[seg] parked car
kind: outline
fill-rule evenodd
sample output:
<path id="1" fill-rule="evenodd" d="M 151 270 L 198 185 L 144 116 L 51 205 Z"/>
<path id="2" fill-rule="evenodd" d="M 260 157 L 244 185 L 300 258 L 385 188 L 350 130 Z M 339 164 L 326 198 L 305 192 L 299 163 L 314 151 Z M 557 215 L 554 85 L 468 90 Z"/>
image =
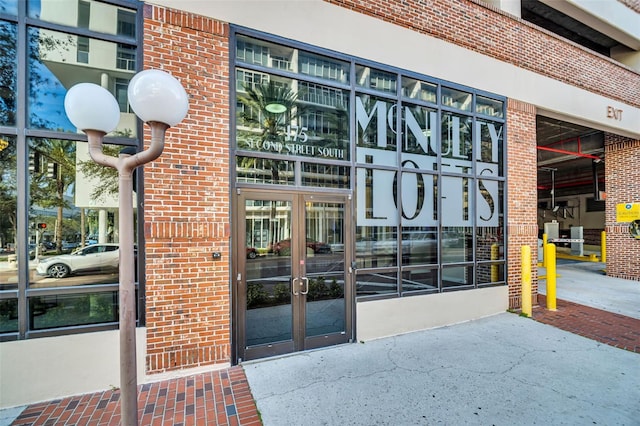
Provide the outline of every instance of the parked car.
<path id="1" fill-rule="evenodd" d="M 246 257 L 249 259 L 255 259 L 258 255 L 257 249 L 253 247 L 246 247 Z"/>
<path id="2" fill-rule="evenodd" d="M 74 273 L 97 271 L 97 272 L 118 271 L 119 265 L 119 248 L 118 244 L 96 244 L 76 250 L 70 254 L 42 258 L 37 266 L 36 270 L 39 275 L 47 276 L 55 278 L 64 278 Z"/>
<path id="3" fill-rule="evenodd" d="M 312 250 L 314 254 L 327 253 L 331 253 L 332 251 L 330 245 L 326 243 L 317 241 L 307 238 L 306 243 L 307 248 Z M 289 255 L 291 251 L 291 239 L 286 239 L 276 243 L 273 252 L 277 255 Z"/>

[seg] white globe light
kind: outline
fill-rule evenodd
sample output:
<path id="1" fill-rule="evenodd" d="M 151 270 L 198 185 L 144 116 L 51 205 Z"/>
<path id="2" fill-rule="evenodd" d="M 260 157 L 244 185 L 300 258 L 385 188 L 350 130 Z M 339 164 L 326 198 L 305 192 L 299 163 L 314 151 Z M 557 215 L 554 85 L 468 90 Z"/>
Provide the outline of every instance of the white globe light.
<path id="1" fill-rule="evenodd" d="M 158 70 L 145 70 L 135 75 L 131 80 L 128 87 L 128 96 L 130 105 L 137 116 L 145 122 L 154 121 L 164 123 L 170 126 L 174 126 L 184 119 L 188 110 L 188 100 L 186 92 L 177 79 L 165 72 Z"/>
<path id="2" fill-rule="evenodd" d="M 109 91 L 98 85 L 90 83 L 79 83 L 70 88 L 65 96 L 64 105 L 66 113 L 72 124 L 81 130 L 96 130 L 108 133 L 114 130 L 117 126 L 120 119 L 120 113 L 119 106 L 115 98 Z"/>

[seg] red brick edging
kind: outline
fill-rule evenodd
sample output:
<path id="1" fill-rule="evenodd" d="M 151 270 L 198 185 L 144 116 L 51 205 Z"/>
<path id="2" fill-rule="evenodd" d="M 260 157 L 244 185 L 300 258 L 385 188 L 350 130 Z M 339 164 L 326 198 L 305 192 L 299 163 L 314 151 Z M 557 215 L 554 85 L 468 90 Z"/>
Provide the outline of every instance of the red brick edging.
<path id="1" fill-rule="evenodd" d="M 640 354 L 640 320 L 622 315 L 558 299 L 556 304 L 557 310 L 553 311 L 546 310 L 546 296 L 538 294 L 539 307 L 535 308 L 532 313 L 533 319 L 539 322 L 544 323 L 599 342 Z"/>
<path id="2" fill-rule="evenodd" d="M 262 424 L 242 366 L 236 366 L 230 368 L 147 384 L 139 386 L 138 401 L 139 425 L 169 425 L 174 426 L 185 425 L 258 425 Z M 31 405 L 26 408 L 11 425 L 120 425 L 119 389 L 101 392 L 77 396 Z"/>

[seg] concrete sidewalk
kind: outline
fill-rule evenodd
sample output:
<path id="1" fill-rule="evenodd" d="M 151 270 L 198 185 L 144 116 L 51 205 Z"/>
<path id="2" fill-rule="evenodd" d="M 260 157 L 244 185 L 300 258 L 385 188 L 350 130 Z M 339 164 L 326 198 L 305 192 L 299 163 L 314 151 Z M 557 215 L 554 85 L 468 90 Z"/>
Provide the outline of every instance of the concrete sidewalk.
<path id="1" fill-rule="evenodd" d="M 640 355 L 510 313 L 505 313 L 475 321 L 359 344 L 347 345 L 273 359 L 242 364 L 265 425 L 430 425 L 581 424 L 640 425 Z M 589 330 L 590 321 L 597 321 L 599 334 L 620 338 L 626 331 L 615 329 L 622 322 L 606 312 L 627 316 L 626 323 L 632 322 L 636 341 L 640 332 L 639 323 L 630 318 L 640 319 L 640 282 L 603 276 L 604 264 L 560 261 L 557 267 L 557 298 L 598 309 L 584 308 L 580 305 L 564 308 L 559 321 L 572 330 L 576 320 Z M 539 292 L 546 295 L 546 280 L 539 280 Z M 588 318 L 574 314 L 576 310 L 585 311 Z M 539 276 L 547 272 L 539 269 Z"/>
<path id="2" fill-rule="evenodd" d="M 608 346 L 511 313 L 504 313 L 476 321 L 359 344 L 347 345 L 258 362 L 243 363 L 248 381 L 265 425 L 479 425 L 587 424 L 640 425 L 640 358 L 638 354 Z"/>
<path id="3" fill-rule="evenodd" d="M 205 425 L 260 424 L 260 417 L 266 426 L 299 425 L 495 425 L 572 424 L 640 425 L 640 282 L 616 279 L 602 275 L 602 264 L 580 264 L 562 262 L 558 266 L 558 309 L 556 313 L 538 307 L 534 309 L 534 320 L 507 312 L 478 320 L 359 344 L 350 344 L 246 363 L 241 366 L 140 387 L 139 404 L 141 424 L 191 425 L 203 420 Z M 92 394 L 0 411 L 0 425 L 12 424 L 117 424 L 119 409 L 116 393 L 110 391 L 105 394 Z M 540 292 L 544 295 L 546 281 L 540 280 Z M 83 421 L 68 423 L 76 415 Z"/>

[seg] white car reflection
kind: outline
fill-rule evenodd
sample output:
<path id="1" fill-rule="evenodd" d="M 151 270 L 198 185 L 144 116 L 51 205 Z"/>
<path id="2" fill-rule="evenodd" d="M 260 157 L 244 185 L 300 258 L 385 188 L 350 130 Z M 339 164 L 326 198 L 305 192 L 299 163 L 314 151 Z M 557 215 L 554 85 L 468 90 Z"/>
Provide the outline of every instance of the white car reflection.
<path id="1" fill-rule="evenodd" d="M 70 254 L 42 258 L 37 266 L 36 270 L 38 274 L 55 278 L 64 278 L 71 274 L 82 272 L 96 272 L 117 271 L 119 264 L 119 248 L 118 244 L 95 244 L 77 250 Z"/>

